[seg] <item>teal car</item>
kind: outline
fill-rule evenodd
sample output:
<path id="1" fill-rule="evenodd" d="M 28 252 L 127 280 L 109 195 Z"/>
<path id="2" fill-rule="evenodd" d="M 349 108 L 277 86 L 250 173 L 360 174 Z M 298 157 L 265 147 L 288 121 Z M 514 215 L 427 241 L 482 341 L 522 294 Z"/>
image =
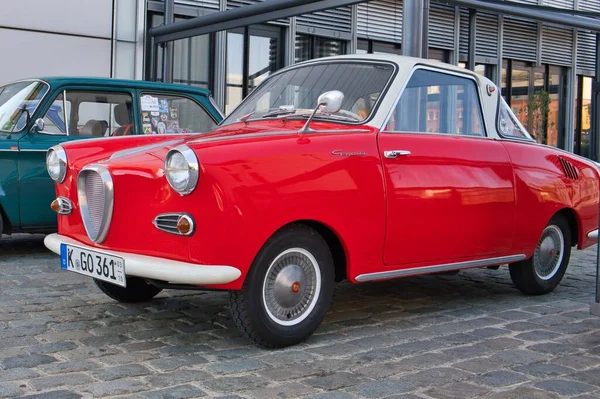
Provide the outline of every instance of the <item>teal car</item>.
<path id="1" fill-rule="evenodd" d="M 45 161 L 46 151 L 52 146 L 71 140 L 137 135 L 199 133 L 212 130 L 224 117 L 212 99 L 209 91 L 195 87 L 154 82 L 100 78 L 64 77 L 22 80 L 0 87 L 0 233 L 9 234 L 17 232 L 45 233 L 56 230 L 57 217 L 49 206 L 55 196 L 55 187 L 46 169 Z"/>

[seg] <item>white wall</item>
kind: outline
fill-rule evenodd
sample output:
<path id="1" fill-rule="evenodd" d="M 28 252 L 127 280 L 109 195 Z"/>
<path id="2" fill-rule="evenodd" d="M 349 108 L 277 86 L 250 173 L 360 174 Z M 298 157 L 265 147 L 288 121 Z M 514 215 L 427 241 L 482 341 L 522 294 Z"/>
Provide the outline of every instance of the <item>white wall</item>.
<path id="1" fill-rule="evenodd" d="M 0 55 L 2 62 L 0 69 L 0 85 L 22 78 L 45 76 L 111 76 L 111 64 L 114 60 L 113 77 L 142 79 L 141 72 L 143 64 L 143 26 L 139 26 L 144 10 L 145 0 L 115 0 L 116 8 L 116 25 L 114 43 L 112 39 L 113 0 L 0 0 Z M 115 45 L 111 54 L 111 43 Z"/>

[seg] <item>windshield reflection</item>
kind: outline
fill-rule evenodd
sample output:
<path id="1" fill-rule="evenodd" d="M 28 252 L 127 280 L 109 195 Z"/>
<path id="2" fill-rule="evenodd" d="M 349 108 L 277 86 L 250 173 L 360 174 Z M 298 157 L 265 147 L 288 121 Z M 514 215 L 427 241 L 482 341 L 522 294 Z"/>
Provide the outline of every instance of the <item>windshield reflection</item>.
<path id="1" fill-rule="evenodd" d="M 0 88 L 0 131 L 7 132 L 15 132 L 24 129 L 27 121 L 27 113 L 32 114 L 41 100 L 48 90 L 48 85 L 40 81 L 24 81 L 10 84 Z"/>

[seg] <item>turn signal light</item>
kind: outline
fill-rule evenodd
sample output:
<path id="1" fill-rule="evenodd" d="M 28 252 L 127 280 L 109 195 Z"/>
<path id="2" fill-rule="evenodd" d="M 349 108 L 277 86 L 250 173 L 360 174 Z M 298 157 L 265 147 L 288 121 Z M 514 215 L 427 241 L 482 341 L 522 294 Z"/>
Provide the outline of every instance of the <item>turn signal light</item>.
<path id="1" fill-rule="evenodd" d="M 188 216 L 187 215 L 183 215 L 178 219 L 176 227 L 178 232 L 183 235 L 189 235 L 194 232 L 193 231 L 194 226 L 193 223 L 192 219 Z"/>
<path id="2" fill-rule="evenodd" d="M 60 209 L 60 205 L 58 200 L 56 199 L 54 199 L 51 204 L 50 207 L 52 210 L 58 213 Z"/>
<path id="3" fill-rule="evenodd" d="M 71 214 L 73 209 L 73 205 L 72 203 L 68 198 L 59 196 L 59 197 L 52 201 L 50 208 L 57 213 L 63 215 L 69 215 Z"/>

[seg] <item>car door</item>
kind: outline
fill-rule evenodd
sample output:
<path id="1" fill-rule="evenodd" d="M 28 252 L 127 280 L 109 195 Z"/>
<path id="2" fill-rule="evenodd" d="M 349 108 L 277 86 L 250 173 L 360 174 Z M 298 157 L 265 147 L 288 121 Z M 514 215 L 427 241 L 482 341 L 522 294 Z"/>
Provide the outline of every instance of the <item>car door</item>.
<path id="1" fill-rule="evenodd" d="M 56 214 L 48 208 L 55 195 L 54 183 L 50 178 L 45 167 L 45 157 L 47 148 L 71 140 L 99 137 L 108 137 L 121 127 L 120 108 L 133 112 L 133 92 L 125 89 L 94 88 L 75 86 L 64 88 L 43 112 L 44 130 L 25 135 L 19 142 L 19 164 L 20 216 L 22 229 L 50 226 L 56 225 Z M 135 134 L 135 128 L 130 132 Z"/>
<path id="2" fill-rule="evenodd" d="M 515 196 L 512 166 L 507 152 L 500 143 L 486 137 L 479 93 L 475 80 L 467 75 L 423 68 L 415 69 L 409 80 L 386 127 L 377 135 L 385 176 L 387 196 L 387 217 L 386 236 L 383 259 L 386 265 L 433 264 L 501 256 L 511 248 L 515 225 Z"/>

